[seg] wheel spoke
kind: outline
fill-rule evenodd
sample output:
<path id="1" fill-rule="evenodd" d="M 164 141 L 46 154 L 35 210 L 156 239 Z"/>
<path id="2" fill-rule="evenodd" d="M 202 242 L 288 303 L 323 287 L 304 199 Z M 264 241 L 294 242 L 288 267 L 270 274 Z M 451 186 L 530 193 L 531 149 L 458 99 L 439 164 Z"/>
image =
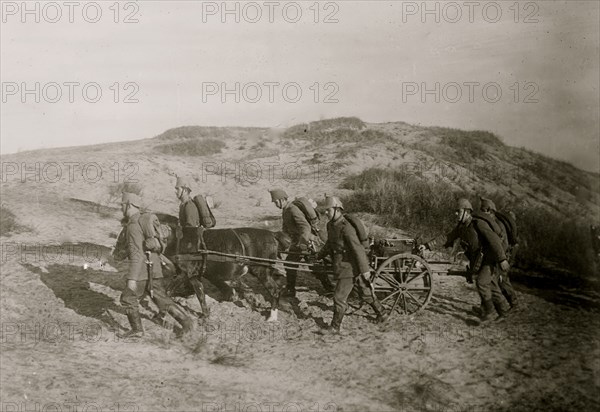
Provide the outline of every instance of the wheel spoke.
<path id="1" fill-rule="evenodd" d="M 425 274 L 427 274 L 426 270 L 417 274 L 405 283 L 408 284 L 409 284 L 415 281 L 415 280 L 424 278 Z"/>
<path id="2" fill-rule="evenodd" d="M 399 273 L 398 268 L 398 262 L 396 261 L 392 261 L 390 267 L 388 270 L 389 272 L 396 281 L 400 283 L 402 282 L 401 275 L 400 273 L 400 278 L 398 278 Z"/>
<path id="3" fill-rule="evenodd" d="M 415 265 L 416 261 L 415 259 L 411 259 L 411 264 L 410 269 L 406 272 L 406 276 L 402 276 L 403 283 L 408 283 L 407 280 Z"/>
<path id="4" fill-rule="evenodd" d="M 403 253 L 386 259 L 382 264 L 378 266 L 373 282 L 376 295 L 384 306 L 392 312 L 397 312 L 404 315 L 409 315 L 419 311 L 426 305 L 431 297 L 433 287 L 431 275 L 431 271 L 426 261 L 413 254 L 407 253 Z"/>
<path id="5" fill-rule="evenodd" d="M 416 302 L 417 306 L 417 307 L 421 307 L 422 305 L 422 303 L 417 300 L 409 291 L 406 291 L 406 294 L 412 299 Z"/>
<path id="6" fill-rule="evenodd" d="M 400 287 L 400 283 L 394 278 L 389 276 L 389 274 L 384 272 L 381 272 L 379 276 L 379 278 L 383 279 L 385 281 L 389 284 L 394 287 Z"/>
<path id="7" fill-rule="evenodd" d="M 394 304 L 393 304 L 391 309 L 390 312 L 393 312 L 401 296 L 404 296 L 401 294 L 400 293 L 394 302 Z M 398 292 L 400 292 L 399 290 Z"/>
<path id="8" fill-rule="evenodd" d="M 380 303 L 386 302 L 387 300 L 392 298 L 395 295 L 401 292 L 400 290 L 396 290 L 396 291 L 390 294 L 384 298 L 380 300 Z"/>

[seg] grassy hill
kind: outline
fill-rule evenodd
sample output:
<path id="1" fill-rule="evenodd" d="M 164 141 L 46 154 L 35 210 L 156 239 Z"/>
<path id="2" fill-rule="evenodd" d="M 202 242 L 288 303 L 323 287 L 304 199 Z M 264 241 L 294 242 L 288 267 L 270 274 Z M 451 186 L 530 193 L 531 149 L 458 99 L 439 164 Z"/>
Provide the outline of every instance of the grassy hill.
<path id="1" fill-rule="evenodd" d="M 492 134 L 415 126 L 401 122 L 371 125 L 353 117 L 300 124 L 289 129 L 184 127 L 169 130 L 156 137 L 136 141 L 25 152 L 2 156 L 1 196 L 2 286 L 0 290 L 3 338 L 0 362 L 9 373 L 0 374 L 0 396 L 6 404 L 34 411 L 40 405 L 79 404 L 134 407 L 140 410 L 256 410 L 262 402 L 265 410 L 596 410 L 599 403 L 597 366 L 600 362 L 598 342 L 600 295 L 596 290 L 581 290 L 594 276 L 588 226 L 598 215 L 598 176 L 522 149 L 507 146 Z M 179 209 L 174 189 L 176 175 L 191 175 L 195 182 L 194 193 L 211 194 L 215 203 L 214 213 L 219 227 L 251 226 L 278 229 L 282 213 L 271 203 L 268 188 L 282 187 L 292 196 L 309 195 L 320 201 L 325 193 L 342 196 L 347 210 L 358 212 L 376 236 L 413 235 L 432 236 L 453 227 L 453 204 L 457 196 L 468 195 L 478 207 L 477 195 L 488 194 L 502 207 L 516 210 L 525 244 L 519 264 L 528 276 L 515 283 L 521 304 L 505 321 L 481 324 L 469 309 L 480 302 L 475 286 L 456 276 L 433 275 L 434 291 L 428 306 L 417 314 L 395 316 L 383 326 L 370 323 L 367 313 L 347 314 L 340 337 L 319 336 L 318 329 L 332 320 L 332 299 L 323 295 L 317 279 L 306 273 L 299 275 L 297 298 L 283 298 L 278 322 L 266 324 L 260 299 L 229 302 L 210 282 L 205 283 L 211 318 L 196 319 L 199 305 L 194 295 L 175 299 L 195 320 L 196 330 L 184 340 L 175 339 L 173 320 L 155 321 L 158 310 L 152 302 L 140 307 L 146 336 L 138 343 L 118 339 L 115 333 L 129 327 L 120 299 L 128 263 L 112 261 L 108 256 L 121 227 L 120 194 L 125 187 L 141 193 L 146 209 L 175 215 Z M 253 293 L 264 290 L 252 276 L 244 278 Z"/>
<path id="2" fill-rule="evenodd" d="M 191 175 L 197 183 L 195 190 L 212 195 L 217 205 L 215 212 L 220 226 L 255 225 L 274 228 L 278 212 L 269 201 L 268 188 L 283 187 L 293 196 L 306 195 L 319 199 L 326 193 L 342 195 L 349 210 L 361 212 L 373 232 L 384 235 L 408 231 L 426 237 L 449 230 L 453 224 L 453 202 L 459 196 L 469 196 L 477 208 L 479 196 L 492 197 L 500 208 L 513 210 L 517 214 L 523 237 L 523 248 L 519 264 L 530 269 L 560 268 L 579 276 L 593 276 L 596 272 L 588 225 L 598 222 L 600 199 L 599 175 L 580 170 L 571 165 L 522 148 L 508 146 L 490 132 L 416 126 L 401 122 L 370 124 L 352 116 L 311 122 L 284 129 L 185 126 L 168 130 L 154 138 L 128 142 L 35 151 L 3 156 L 2 162 L 16 164 L 17 171 L 10 169 L 3 175 L 3 216 L 2 235 L 7 236 L 13 228 L 28 227 L 43 238 L 63 237 L 84 240 L 89 236 L 104 237 L 94 227 L 94 222 L 104 222 L 98 227 L 106 227 L 118 221 L 117 200 L 125 182 L 134 181 L 142 187 L 147 208 L 173 214 L 178 210 L 173 188 L 176 175 Z M 68 219 L 75 229 L 80 223 L 90 231 L 66 230 L 58 218 L 67 209 L 73 212 Z M 33 201 L 46 215 L 33 215 L 28 206 Z M 99 206 L 82 210 L 83 203 L 74 203 L 71 199 L 83 200 Z"/>

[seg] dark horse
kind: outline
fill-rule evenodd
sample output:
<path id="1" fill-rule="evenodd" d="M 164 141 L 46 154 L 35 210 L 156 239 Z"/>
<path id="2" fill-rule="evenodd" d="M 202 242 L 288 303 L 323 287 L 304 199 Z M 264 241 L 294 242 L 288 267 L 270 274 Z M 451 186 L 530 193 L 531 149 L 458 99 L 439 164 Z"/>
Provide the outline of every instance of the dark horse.
<path id="1" fill-rule="evenodd" d="M 204 290 L 200 276 L 203 276 L 232 299 L 236 294 L 234 287 L 246 273 L 250 273 L 258 278 L 266 288 L 270 296 L 271 312 L 268 321 L 276 321 L 280 295 L 283 287 L 282 273 L 272 265 L 258 265 L 241 263 L 232 258 L 213 259 L 209 256 L 204 266 L 203 260 L 195 261 L 181 261 L 174 265 L 165 258 L 163 271 L 166 279 L 167 291 L 170 294 L 183 289 L 188 296 L 195 292 L 200 302 L 204 316 L 208 316 L 209 310 L 206 304 Z M 265 229 L 251 228 L 233 228 L 229 229 L 208 229 L 204 231 L 204 240 L 207 250 L 243 256 L 246 256 L 277 260 L 279 252 L 286 249 L 287 238 L 280 232 L 273 232 Z M 161 222 L 168 225 L 171 229 L 164 254 L 168 258 L 177 261 L 176 255 L 177 241 L 175 234 L 178 221 L 176 217 L 165 214 L 156 214 Z M 125 230 L 121 230 L 112 256 L 117 260 L 123 260 L 127 257 Z"/>

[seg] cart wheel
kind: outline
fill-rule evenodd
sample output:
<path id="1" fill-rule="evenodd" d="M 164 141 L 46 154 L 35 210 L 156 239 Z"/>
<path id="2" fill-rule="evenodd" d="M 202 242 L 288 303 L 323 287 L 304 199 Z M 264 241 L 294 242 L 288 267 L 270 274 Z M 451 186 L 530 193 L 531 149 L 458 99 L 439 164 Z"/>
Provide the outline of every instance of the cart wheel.
<path id="1" fill-rule="evenodd" d="M 428 303 L 432 294 L 432 271 L 425 259 L 413 254 L 405 253 L 392 256 L 379 265 L 372 280 L 376 295 L 386 310 L 392 314 L 396 312 L 403 314 L 413 314 L 424 308 Z"/>

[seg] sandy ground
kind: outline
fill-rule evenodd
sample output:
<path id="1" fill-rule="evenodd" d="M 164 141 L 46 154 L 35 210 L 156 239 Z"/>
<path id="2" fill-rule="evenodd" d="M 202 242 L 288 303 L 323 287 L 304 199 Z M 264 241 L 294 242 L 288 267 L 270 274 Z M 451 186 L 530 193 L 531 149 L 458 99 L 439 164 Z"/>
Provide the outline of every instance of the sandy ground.
<path id="1" fill-rule="evenodd" d="M 171 319 L 165 327 L 150 321 L 156 309 L 151 303 L 142 308 L 146 336 L 138 343 L 119 340 L 114 333 L 129 326 L 118 301 L 126 267 L 110 261 L 102 267 L 119 226 L 117 210 L 93 206 L 107 203 L 107 187 L 114 183 L 106 178 L 96 183 L 78 180 L 53 184 L 12 179 L 2 185 L 3 202 L 29 230 L 2 238 L 2 262 L 0 282 L 1 350 L 1 411 L 325 411 L 462 411 L 600 410 L 600 361 L 598 296 L 591 297 L 594 304 L 582 304 L 575 290 L 567 293 L 572 299 L 562 299 L 558 291 L 529 289 L 518 285 L 522 306 L 503 322 L 482 326 L 468 311 L 478 300 L 474 287 L 458 276 L 434 276 L 434 296 L 424 312 L 408 317 L 395 316 L 385 327 L 372 324 L 363 313 L 346 316 L 342 337 L 322 337 L 315 332 L 332 318 L 332 301 L 320 294 L 319 283 L 307 275 L 300 279 L 297 299 L 285 302 L 277 324 L 266 324 L 263 310 L 221 301 L 220 293 L 209 287 L 208 294 L 212 312 L 210 320 L 198 320 L 193 334 L 181 341 Z M 139 176 L 145 187 L 145 195 L 154 211 L 176 212 L 172 172 L 199 171 L 197 162 L 147 154 L 147 144 L 131 143 L 117 149 L 101 146 L 91 153 L 74 150 L 16 155 L 12 161 L 77 161 L 95 159 L 107 172 L 114 163 L 134 158 L 140 163 Z M 262 181 L 252 185 L 212 178 L 201 187 L 221 204 L 214 211 L 220 226 L 258 226 L 276 228 L 278 211 L 269 202 L 267 188 L 286 182 Z M 313 177 L 294 183 L 295 194 L 331 192 L 341 177 L 327 181 L 315 181 Z M 300 154 L 291 147 L 273 160 L 306 162 L 313 154 Z M 180 299 L 191 315 L 199 308 L 194 298 Z M 358 159 L 366 165 L 381 163 L 380 157 Z M 264 291 L 258 284 L 251 284 L 257 293 Z M 225 155 L 234 160 L 233 148 Z"/>
<path id="2" fill-rule="evenodd" d="M 78 267 L 77 262 L 39 267 L 8 262 L 3 268 L 2 291 L 2 409 L 58 405 L 64 410 L 79 401 L 80 408 L 96 406 L 105 410 L 120 405 L 121 410 L 170 410 L 337 410 L 341 411 L 452 410 L 592 410 L 598 408 L 600 354 L 597 313 L 552 303 L 528 293 L 520 293 L 523 307 L 505 321 L 482 327 L 467 311 L 477 300 L 474 288 L 459 277 L 435 276 L 435 295 L 426 310 L 412 317 L 396 317 L 384 327 L 372 324 L 361 313 L 346 317 L 342 337 L 323 337 L 315 333 L 319 325 L 332 319 L 332 303 L 316 292 L 317 284 L 311 278 L 303 278 L 297 300 L 288 303 L 277 324 L 267 324 L 260 312 L 209 298 L 212 310 L 211 320 L 199 321 L 191 337 L 177 339 L 171 321 L 165 329 L 149 320 L 156 308 L 149 304 L 143 311 L 146 336 L 140 343 L 119 340 L 114 333 L 128 322 L 117 304 L 122 274 Z M 199 309 L 196 301 L 191 298 L 180 301 L 192 311 Z"/>

